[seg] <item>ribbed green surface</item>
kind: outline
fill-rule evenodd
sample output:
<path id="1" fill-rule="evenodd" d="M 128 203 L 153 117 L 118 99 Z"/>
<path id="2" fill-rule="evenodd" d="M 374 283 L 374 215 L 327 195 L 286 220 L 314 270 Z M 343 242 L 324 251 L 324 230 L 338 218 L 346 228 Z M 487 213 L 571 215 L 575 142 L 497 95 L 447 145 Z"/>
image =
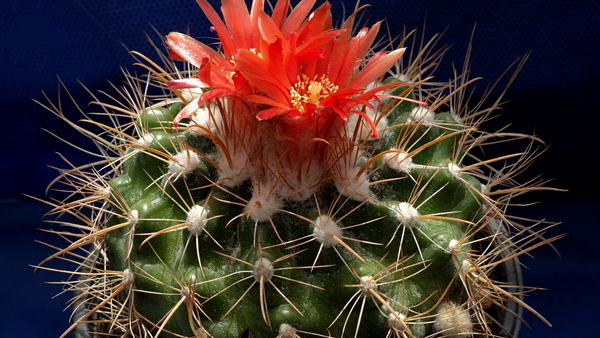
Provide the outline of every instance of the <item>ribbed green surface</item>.
<path id="1" fill-rule="evenodd" d="M 243 201 L 252 198 L 252 184 L 248 181 L 231 188 L 215 185 L 218 173 L 209 161 L 216 148 L 209 139 L 184 130 L 177 131 L 169 124 L 183 104 L 174 104 L 167 108 L 147 109 L 138 118 L 140 134 L 150 133 L 148 148 L 132 148 L 123 165 L 123 174 L 111 182 L 112 203 L 121 207 L 106 225 L 129 224 L 106 234 L 112 268 L 116 270 L 130 269 L 135 275 L 135 309 L 143 316 L 160 326 L 164 318 L 181 301 L 183 288 L 191 285 L 203 313 L 196 311 L 205 329 L 215 338 L 239 337 L 248 329 L 252 337 L 275 337 L 281 324 L 289 324 L 299 330 L 326 335 L 354 337 L 360 316 L 359 337 L 385 337 L 388 332 L 389 309 L 375 297 L 362 293 L 359 277 L 372 276 L 377 284 L 377 294 L 394 310 L 407 316 L 432 312 L 442 294 L 446 299 L 464 302 L 466 296 L 457 276 L 457 263 L 451 254 L 450 241 L 470 237 L 468 221 L 476 223 L 481 215 L 479 195 L 481 184 L 473 176 L 451 172 L 460 162 L 460 131 L 466 129 L 448 113 L 436 113 L 434 122 L 414 122 L 409 113 L 417 104 L 395 101 L 388 103 L 388 129 L 380 140 L 367 140 L 363 162 L 376 157 L 367 170 L 372 183 L 373 198 L 361 201 L 341 196 L 332 181 L 325 181 L 316 192 L 315 197 L 300 202 L 284 201 L 282 211 L 272 215 L 272 222 L 256 222 L 244 215 Z M 314 221 L 322 215 L 330 215 L 343 230 L 343 240 L 364 262 L 340 245 L 324 249 L 314 237 Z M 168 179 L 168 161 L 161 153 L 175 154 L 189 147 L 199 154 L 198 168 L 184 177 Z M 260 303 L 259 283 L 252 273 L 255 264 L 262 256 L 273 262 L 274 278 L 264 283 L 270 328 L 263 319 Z M 157 234 L 186 221 L 188 210 L 198 204 L 208 211 L 209 222 L 197 237 L 182 226 Z M 401 144 L 413 155 L 410 174 L 393 169 L 386 162 L 388 157 L 380 155 Z M 193 337 L 185 301 L 164 327 L 163 336 L 169 332 Z M 397 208 L 400 202 L 409 202 L 422 216 L 411 226 L 403 225 L 397 216 Z M 412 336 L 423 337 L 433 333 L 431 318 L 409 324 Z M 462 246 L 461 252 L 469 251 L 469 246 Z"/>

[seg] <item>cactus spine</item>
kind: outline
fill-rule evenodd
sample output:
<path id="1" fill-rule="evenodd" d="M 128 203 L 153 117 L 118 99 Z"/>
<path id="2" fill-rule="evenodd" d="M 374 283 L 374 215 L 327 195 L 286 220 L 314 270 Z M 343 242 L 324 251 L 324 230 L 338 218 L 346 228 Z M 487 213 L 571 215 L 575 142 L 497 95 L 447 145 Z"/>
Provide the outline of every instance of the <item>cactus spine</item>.
<path id="1" fill-rule="evenodd" d="M 491 336 L 503 330 L 489 317 L 509 301 L 528 307 L 507 285 L 495 280 L 500 265 L 531 249 L 508 241 L 519 232 L 519 241 L 551 242 L 505 216 L 504 210 L 511 197 L 542 186 L 520 186 L 513 178 L 532 158 L 527 152 L 483 160 L 472 154 L 472 150 L 498 138 L 536 140 L 531 136 L 484 132 L 478 128 L 495 107 L 469 107 L 463 99 L 469 81 L 463 76 L 444 84 L 434 83 L 422 75 L 427 66 L 420 57 L 404 68 L 400 60 L 404 48 L 379 53 L 370 50 L 380 23 L 351 35 L 354 15 L 338 29 L 333 28 L 328 2 L 309 14 L 315 1 L 302 0 L 288 13 L 289 1 L 278 1 L 271 15 L 264 13 L 262 1 L 253 1 L 249 12 L 242 1 L 223 1 L 223 20 L 206 1 L 198 0 L 222 41 L 219 52 L 181 33 L 167 35 L 170 57 L 162 68 L 145 58 L 150 77 L 131 77 L 120 93 L 128 101 L 120 104 L 96 103 L 116 120 L 114 126 L 94 122 L 106 131 L 101 134 L 86 134 L 104 148 L 105 162 L 62 171 L 61 181 L 75 190 L 67 200 L 54 204 L 54 213 L 69 213 L 80 219 L 70 244 L 48 259 L 77 259 L 81 265 L 66 286 L 78 292 L 74 300 L 84 312 L 68 331 L 86 326 L 97 335 L 143 337 L 429 337 L 435 335 L 447 337 Z M 157 85 L 163 90 L 159 98 L 145 95 L 146 85 Z M 499 232 L 491 223 L 504 223 L 507 228 Z M 50 105 L 49 109 L 62 116 L 60 110 Z"/>

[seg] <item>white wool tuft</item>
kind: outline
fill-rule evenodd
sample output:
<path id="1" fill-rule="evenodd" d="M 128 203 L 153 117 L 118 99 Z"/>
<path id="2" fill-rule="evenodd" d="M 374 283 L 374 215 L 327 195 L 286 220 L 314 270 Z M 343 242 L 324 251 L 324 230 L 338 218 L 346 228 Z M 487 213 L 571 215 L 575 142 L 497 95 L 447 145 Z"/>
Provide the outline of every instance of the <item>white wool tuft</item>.
<path id="1" fill-rule="evenodd" d="M 123 272 L 123 280 L 124 280 L 126 285 L 130 285 L 134 283 L 135 277 L 134 273 L 129 269 L 125 269 Z"/>
<path id="2" fill-rule="evenodd" d="M 282 207 L 282 202 L 278 195 L 271 192 L 271 190 L 267 186 L 254 187 L 253 195 L 245 207 L 245 213 L 247 213 L 250 218 L 257 222 L 268 221 L 274 213 L 278 212 Z"/>
<path id="3" fill-rule="evenodd" d="M 282 168 L 281 176 L 285 177 L 285 184 L 282 180 L 277 186 L 277 191 L 279 195 L 284 197 L 289 200 L 297 202 L 304 201 L 313 196 L 313 193 L 322 179 L 322 175 L 323 171 L 322 167 L 316 164 L 305 162 L 306 165 L 302 164 L 301 170 L 303 171 L 299 178 L 296 171 L 295 173 L 295 168 Z M 310 165 L 307 171 L 305 168 L 307 165 Z"/>
<path id="4" fill-rule="evenodd" d="M 326 215 L 321 215 L 314 221 L 315 225 L 313 234 L 316 240 L 323 245 L 324 248 L 329 248 L 339 244 L 333 237 L 334 236 L 340 238 L 342 235 L 342 230 L 332 218 Z"/>
<path id="5" fill-rule="evenodd" d="M 456 338 L 466 338 L 471 336 L 473 332 L 473 324 L 468 310 L 463 307 L 452 302 L 447 302 L 440 304 L 437 310 L 437 316 L 435 317 L 434 328 L 445 337 Z"/>
<path id="6" fill-rule="evenodd" d="M 449 242 L 448 247 L 449 252 L 453 253 L 460 249 L 460 245 L 459 241 L 453 239 Z"/>
<path id="7" fill-rule="evenodd" d="M 190 223 L 187 228 L 190 233 L 195 236 L 200 235 L 205 226 L 207 222 L 209 211 L 208 213 L 208 209 L 203 207 L 199 205 L 194 205 L 187 214 L 186 222 Z"/>
<path id="8" fill-rule="evenodd" d="M 403 332 L 408 329 L 405 322 L 406 316 L 400 313 L 396 312 L 388 314 L 388 327 L 395 330 L 399 332 Z"/>
<path id="9" fill-rule="evenodd" d="M 137 143 L 143 146 L 149 147 L 151 144 L 154 138 L 153 137 L 150 133 L 146 133 L 140 137 L 137 141 Z"/>
<path id="10" fill-rule="evenodd" d="M 227 157 L 220 150 L 217 162 L 217 164 L 220 170 L 219 173 L 219 179 L 222 184 L 230 188 L 235 187 L 243 182 L 251 176 L 248 169 L 248 157 L 246 151 L 241 147 L 231 154 L 231 164 L 227 161 Z"/>
<path id="11" fill-rule="evenodd" d="M 419 105 L 419 106 L 415 107 L 410 113 L 410 116 L 411 120 L 416 121 L 423 123 L 430 123 L 435 121 L 435 113 L 433 112 L 429 109 Z"/>
<path id="12" fill-rule="evenodd" d="M 360 282 L 362 295 L 366 297 L 368 296 L 372 296 L 371 292 L 369 291 L 372 290 L 377 291 L 377 284 L 374 278 L 371 276 L 365 275 L 367 276 L 364 276 L 360 277 Z"/>
<path id="13" fill-rule="evenodd" d="M 268 258 L 262 257 L 255 262 L 254 266 L 253 275 L 258 282 L 262 276 L 264 282 L 270 281 L 274 275 L 274 268 L 271 261 Z"/>
<path id="14" fill-rule="evenodd" d="M 129 227 L 133 227 L 138 223 L 139 219 L 139 214 L 138 210 L 134 210 L 136 209 L 132 210 L 131 209 L 131 213 L 129 223 L 130 223 Z"/>
<path id="15" fill-rule="evenodd" d="M 394 149 L 390 149 L 393 151 L 398 151 L 395 153 L 389 153 L 385 154 L 385 161 L 388 166 L 393 169 L 397 171 L 409 174 L 413 165 L 412 158 L 408 156 L 408 153 L 400 150 Z"/>
<path id="16" fill-rule="evenodd" d="M 214 109 L 210 110 L 205 106 L 200 106 L 190 117 L 190 121 L 189 129 L 192 135 L 207 135 L 206 129 L 207 129 L 214 133 L 218 132 L 221 121 L 221 116 L 219 113 L 218 109 Z"/>
<path id="17" fill-rule="evenodd" d="M 448 169 L 451 174 L 456 177 L 460 177 L 462 173 L 461 171 L 461 167 L 458 165 L 453 163 L 449 163 L 448 165 Z"/>
<path id="18" fill-rule="evenodd" d="M 341 194 L 357 201 L 363 201 L 372 195 L 372 191 L 370 190 L 368 177 L 364 171 L 357 178 L 357 173 L 362 169 L 359 167 L 342 167 L 337 178 L 334 180 L 336 188 Z"/>
<path id="19" fill-rule="evenodd" d="M 359 128 L 357 136 L 359 141 L 367 140 L 372 139 L 371 136 L 373 132 L 369 125 L 361 115 L 357 114 L 351 114 L 348 118 L 348 120 L 345 125 L 348 137 L 352 137 L 357 129 L 355 128 Z M 366 107 L 365 110 L 366 115 L 375 123 L 376 121 L 376 129 L 378 134 L 378 138 L 382 137 L 385 130 L 388 126 L 388 122 L 387 118 L 383 115 L 377 122 L 376 120 L 378 117 L 375 109 L 370 108 Z M 374 103 L 375 107 L 380 103 Z"/>
<path id="20" fill-rule="evenodd" d="M 293 338 L 298 337 L 296 332 L 298 331 L 292 326 L 288 324 L 284 323 L 280 325 L 278 338 Z"/>
<path id="21" fill-rule="evenodd" d="M 396 217 L 403 225 L 408 227 L 412 227 L 416 226 L 418 221 L 417 217 L 420 215 L 416 208 L 411 204 L 407 202 L 400 202 L 397 206 L 395 211 L 396 213 Z"/>
<path id="22" fill-rule="evenodd" d="M 196 169 L 200 160 L 199 155 L 195 152 L 189 149 L 185 149 L 173 156 L 174 161 L 169 161 L 168 168 L 168 177 L 181 175 L 185 177 L 190 173 Z"/>

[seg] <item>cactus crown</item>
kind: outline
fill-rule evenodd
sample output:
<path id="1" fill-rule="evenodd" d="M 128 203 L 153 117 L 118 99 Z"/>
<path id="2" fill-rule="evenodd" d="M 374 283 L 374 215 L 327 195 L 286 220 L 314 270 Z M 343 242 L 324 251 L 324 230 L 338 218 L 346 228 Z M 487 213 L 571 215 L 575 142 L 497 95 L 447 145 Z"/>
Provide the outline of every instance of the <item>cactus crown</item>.
<path id="1" fill-rule="evenodd" d="M 249 10 L 242 0 L 223 1 L 222 17 L 204 0 L 197 0 L 222 42 L 218 51 L 184 34 L 170 33 L 165 40 L 170 52 L 163 67 L 138 54 L 149 73 L 146 78 L 127 74 L 127 85 L 119 90 L 124 103 L 94 102 L 112 118 L 113 125 L 91 122 L 105 131 L 96 134 L 77 127 L 101 147 L 103 162 L 62 170 L 59 180 L 74 191 L 65 201 L 51 202 L 54 214 L 70 214 L 80 220 L 72 232 L 57 231 L 62 237 L 72 237 L 68 246 L 45 260 L 62 259 L 79 262 L 65 288 L 75 291 L 76 320 L 66 333 L 78 327 L 103 335 L 142 337 L 428 337 L 434 335 L 449 337 L 504 335 L 500 322 L 489 319 L 516 304 L 530 309 L 520 298 L 521 291 L 498 280 L 519 255 L 557 238 L 545 239 L 533 228 L 513 221 L 503 213 L 513 196 L 544 187 L 536 183 L 521 186 L 514 178 L 533 159 L 530 151 L 482 160 L 473 151 L 498 139 L 538 143 L 536 137 L 506 133 L 488 133 L 478 128 L 498 106 L 467 105 L 468 70 L 447 84 L 432 82 L 424 75 L 444 54 L 430 51 L 435 39 L 406 64 L 401 61 L 405 48 L 375 52 L 372 48 L 380 23 L 353 33 L 355 13 L 338 28 L 333 28 L 329 2 L 312 11 L 315 1 L 303 0 L 290 10 L 289 1 L 277 1 L 271 14 L 264 12 L 264 1 L 254 0 Z M 158 86 L 160 96 L 147 95 L 148 86 Z M 59 107 L 51 104 L 47 108 L 66 120 Z"/>

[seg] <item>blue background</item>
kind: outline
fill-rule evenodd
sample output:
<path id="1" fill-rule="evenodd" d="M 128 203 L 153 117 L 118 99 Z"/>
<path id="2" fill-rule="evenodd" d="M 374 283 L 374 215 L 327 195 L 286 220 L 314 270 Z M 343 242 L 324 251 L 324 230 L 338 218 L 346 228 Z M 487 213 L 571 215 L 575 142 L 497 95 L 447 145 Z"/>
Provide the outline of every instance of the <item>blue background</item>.
<path id="1" fill-rule="evenodd" d="M 451 46 L 436 76 L 443 80 L 452 77 L 452 64 L 460 68 L 475 24 L 471 75 L 486 78 L 477 87 L 474 100 L 515 60 L 530 51 L 532 55 L 508 93 L 502 115 L 489 124 L 488 131 L 512 122 L 511 131 L 536 134 L 551 145 L 529 171 L 535 175 L 543 172 L 545 178 L 556 178 L 550 185 L 570 190 L 564 193 L 552 192 L 533 194 L 529 200 L 544 202 L 530 207 L 510 210 L 515 215 L 564 222 L 547 236 L 570 232 L 568 237 L 556 243 L 562 261 L 548 247 L 533 251 L 534 258 L 526 258 L 525 284 L 550 289 L 532 293 L 526 300 L 554 324 L 550 329 L 529 314 L 524 317 L 534 330 L 523 328 L 521 337 L 565 337 L 594 335 L 599 296 L 594 286 L 600 285 L 600 267 L 598 249 L 599 222 L 594 212 L 599 209 L 598 146 L 599 87 L 600 1 L 396 1 L 372 0 L 363 18 L 370 24 L 385 18 L 391 37 L 416 28 L 427 38 L 445 30 L 440 44 Z M 72 141 L 84 142 L 60 120 L 31 100 L 44 101 L 42 91 L 55 100 L 59 76 L 84 109 L 90 99 L 77 80 L 93 91 L 109 89 L 108 80 L 121 85 L 122 77 L 119 66 L 134 70 L 128 48 L 156 57 L 146 40 L 145 32 L 157 40 L 153 28 L 162 33 L 190 30 L 194 36 L 211 36 L 208 23 L 193 0 L 151 1 L 132 0 L 104 1 L 31 0 L 0 3 L 0 60 L 1 74 L 0 95 L 4 119 L 0 141 L 0 227 L 0 337 L 58 337 L 68 326 L 68 312 L 62 312 L 68 296 L 51 297 L 60 291 L 60 285 L 44 285 L 43 281 L 59 281 L 66 276 L 46 271 L 34 271 L 28 264 L 36 264 L 53 251 L 33 240 L 55 243 L 61 242 L 37 229 L 50 227 L 40 221 L 48 207 L 22 195 L 45 197 L 45 188 L 57 172 L 45 165 L 65 167 L 56 151 L 78 164 L 91 160 L 41 129 L 47 129 Z M 334 17 L 341 20 L 343 7 L 340 1 L 332 0 Z M 66 114 L 74 119 L 80 118 L 72 107 L 66 107 Z M 344 1 L 348 13 L 354 8 L 355 0 Z"/>

